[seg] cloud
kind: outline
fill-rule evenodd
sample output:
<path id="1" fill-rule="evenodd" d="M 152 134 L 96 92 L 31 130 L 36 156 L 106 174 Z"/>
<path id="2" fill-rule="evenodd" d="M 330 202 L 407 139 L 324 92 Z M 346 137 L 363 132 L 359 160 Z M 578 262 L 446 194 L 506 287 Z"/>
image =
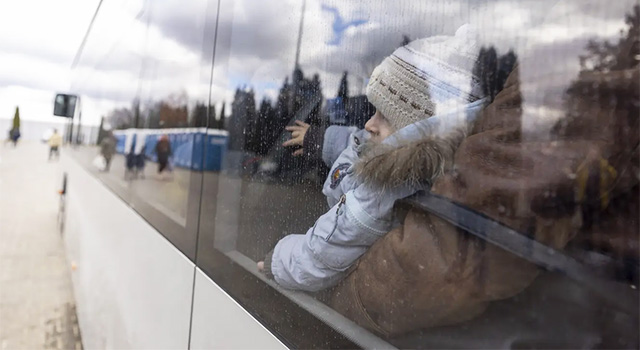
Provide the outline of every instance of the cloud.
<path id="1" fill-rule="evenodd" d="M 20 118 L 28 120 L 37 120 L 58 121 L 65 120 L 62 118 L 52 117 L 54 96 L 49 89 L 39 89 L 27 87 L 23 85 L 7 85 L 0 88 L 0 118 L 5 119 L 13 118 L 16 106 L 20 106 Z M 0 132 L 7 132 L 0 129 Z"/>
<path id="2" fill-rule="evenodd" d="M 94 10 L 98 1 L 59 0 L 54 2 L 31 0 L 2 2 L 0 6 L 0 30 L 4 33 L 0 37 L 0 47 L 3 52 L 17 53 L 38 57 L 45 57 L 53 63 L 58 63 L 69 66 Z"/>
<path id="3" fill-rule="evenodd" d="M 369 21 L 366 19 L 357 19 L 349 21 L 344 20 L 342 16 L 337 8 L 325 5 L 321 5 L 322 10 L 328 12 L 332 14 L 334 18 L 332 28 L 334 35 L 333 37 L 327 44 L 335 46 L 339 45 L 342 39 L 344 31 L 352 27 L 356 27 L 367 23 Z"/>
<path id="4" fill-rule="evenodd" d="M 71 90 L 82 95 L 88 121 L 95 122 L 111 108 L 128 106 L 136 96 L 145 101 L 162 99 L 185 90 L 191 105 L 197 101 L 230 102 L 236 87 L 246 85 L 255 88 L 257 98 L 267 97 L 274 98 L 284 79 L 293 72 L 301 9 L 300 0 L 263 1 L 243 0 L 222 0 L 216 39 L 217 0 L 196 0 L 188 2 L 177 0 L 104 0 L 79 64 L 71 73 L 69 67 L 95 9 L 97 1 L 72 0 L 48 1 L 23 0 L 0 4 L 0 31 L 11 34 L 0 36 L 0 60 L 5 63 L 0 69 L 0 95 L 23 101 L 30 100 L 17 95 L 35 93 L 33 101 L 43 105 L 32 110 L 50 114 L 50 101 L 45 101 L 44 92 Z M 359 2 L 331 0 L 307 0 L 299 65 L 307 76 L 319 74 L 325 96 L 335 96 L 342 71 L 348 71 L 351 93 L 362 93 L 372 69 L 401 44 L 404 34 L 414 39 L 437 35 L 452 35 L 463 22 L 477 26 L 482 44 L 496 46 L 501 54 L 512 48 L 520 58 L 525 100 L 529 103 L 551 103 L 545 92 L 556 93 L 577 72 L 578 56 L 589 38 L 615 38 L 634 1 L 562 0 L 541 2 L 536 0 L 435 0 L 431 1 Z M 533 83 L 541 76 L 555 77 L 557 87 L 536 91 Z M 213 76 L 210 70 L 216 40 Z"/>

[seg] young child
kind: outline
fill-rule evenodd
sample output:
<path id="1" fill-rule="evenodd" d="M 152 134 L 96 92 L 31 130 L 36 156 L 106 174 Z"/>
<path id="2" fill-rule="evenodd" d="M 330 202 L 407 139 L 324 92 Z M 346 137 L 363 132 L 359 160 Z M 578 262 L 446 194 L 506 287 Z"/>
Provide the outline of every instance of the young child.
<path id="1" fill-rule="evenodd" d="M 346 146 L 335 160 L 323 188 L 331 209 L 321 216 L 307 233 L 289 235 L 281 239 L 263 261 L 258 263 L 258 268 L 284 288 L 311 291 L 319 291 L 335 285 L 346 276 L 349 269 L 368 249 L 371 245 L 397 225 L 393 215 L 394 203 L 430 186 L 430 182 L 450 167 L 453 154 L 483 102 L 474 68 L 479 52 L 473 31 L 466 25 L 458 29 L 454 37 L 440 36 L 418 40 L 398 49 L 375 69 L 367 87 L 367 97 L 377 110 L 363 129 L 352 133 Z M 410 181 L 391 181 L 380 185 L 380 179 L 394 178 L 376 170 L 409 174 Z M 332 137 L 325 136 L 323 158 L 331 160 Z M 372 190 L 374 184 L 384 190 Z"/>

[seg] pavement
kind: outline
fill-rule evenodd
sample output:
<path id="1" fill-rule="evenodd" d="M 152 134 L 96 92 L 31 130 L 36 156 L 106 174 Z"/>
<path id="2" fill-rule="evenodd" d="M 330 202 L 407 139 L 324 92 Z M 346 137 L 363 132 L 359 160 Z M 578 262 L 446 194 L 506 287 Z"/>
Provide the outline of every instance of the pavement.
<path id="1" fill-rule="evenodd" d="M 48 148 L 46 144 L 24 141 L 16 147 L 0 145 L 0 349 L 81 349 L 82 345 L 76 316 L 70 265 L 66 259 L 64 244 L 57 223 L 59 196 L 57 192 L 62 182 L 62 168 L 59 161 L 48 161 Z"/>

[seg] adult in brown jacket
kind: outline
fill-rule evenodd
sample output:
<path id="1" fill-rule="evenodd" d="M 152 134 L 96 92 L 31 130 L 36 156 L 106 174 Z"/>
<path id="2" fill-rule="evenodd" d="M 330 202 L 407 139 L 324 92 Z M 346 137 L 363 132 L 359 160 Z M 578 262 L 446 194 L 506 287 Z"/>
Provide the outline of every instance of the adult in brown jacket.
<path id="1" fill-rule="evenodd" d="M 112 131 L 109 129 L 100 144 L 100 151 L 105 160 L 105 166 L 104 171 L 109 173 L 111 162 L 113 157 L 116 152 L 117 141 Z"/>
<path id="2" fill-rule="evenodd" d="M 524 132 L 522 126 L 522 102 L 517 68 L 509 77 L 504 88 L 480 115 L 473 130 L 447 162 L 446 173 L 433 184 L 432 192 L 471 209 L 553 248 L 561 249 L 577 236 L 615 251 L 616 239 L 637 244 L 638 230 L 637 192 L 638 186 L 638 66 L 620 71 L 582 73 L 567 92 L 565 118 L 550 132 Z M 531 284 L 540 271 L 536 265 L 469 234 L 432 214 L 416 208 L 409 208 L 402 225 L 375 243 L 361 259 L 350 275 L 332 291 L 329 303 L 338 311 L 362 326 L 383 335 L 392 336 L 420 329 L 457 323 L 474 318 L 485 310 L 490 302 L 516 296 Z M 373 158 L 358 169 L 360 175 L 379 185 L 411 181 L 392 169 L 405 159 L 416 162 L 409 167 L 419 168 L 420 160 L 406 155 L 416 153 L 415 147 L 433 147 L 431 143 L 418 144 L 386 151 L 395 153 L 397 162 L 379 162 Z M 600 213 L 599 221 L 585 228 L 582 217 L 585 210 Z M 621 255 L 638 253 L 626 243 L 615 253 Z M 633 198 L 629 204 L 611 208 L 619 198 L 628 198 L 629 194 Z M 603 233 L 603 227 L 617 227 L 618 231 L 612 236 Z M 587 230 L 596 232 L 584 238 Z M 614 95 L 617 103 L 608 103 Z"/>

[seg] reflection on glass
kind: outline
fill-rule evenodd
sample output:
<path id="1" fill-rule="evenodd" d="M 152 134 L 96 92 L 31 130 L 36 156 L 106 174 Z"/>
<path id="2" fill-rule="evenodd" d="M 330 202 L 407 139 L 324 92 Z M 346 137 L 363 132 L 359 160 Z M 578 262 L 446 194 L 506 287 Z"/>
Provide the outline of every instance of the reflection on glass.
<path id="1" fill-rule="evenodd" d="M 632 159 L 637 152 L 637 119 L 637 92 L 629 83 L 638 74 L 637 11 L 629 1 L 604 10 L 595 2 L 564 1 L 553 6 L 507 1 L 483 4 L 370 4 L 363 6 L 308 0 L 301 14 L 299 4 L 282 1 L 275 8 L 287 7 L 292 15 L 271 25 L 259 18 L 279 17 L 266 7 L 224 2 L 211 90 L 212 101 L 226 110 L 219 119 L 229 133 L 229 146 L 221 173 L 205 173 L 203 209 L 216 215 L 201 218 L 201 235 L 214 238 L 198 248 L 204 264 L 213 247 L 260 278 L 256 265 L 284 236 L 312 231 L 322 215 L 331 212 L 321 191 L 325 178 L 335 173 L 337 164 L 322 162 L 328 127 L 349 125 L 358 130 L 376 112 L 364 93 L 373 69 L 397 48 L 418 39 L 451 34 L 466 21 L 478 29 L 477 59 L 473 72 L 486 103 L 447 170 L 433 182 L 432 193 L 484 215 L 520 236 L 524 246 L 506 249 L 509 239 L 489 242 L 463 230 L 447 222 L 419 206 L 403 203 L 396 210 L 396 226 L 368 250 L 336 287 L 312 296 L 365 328 L 400 347 L 437 347 L 610 346 L 632 347 L 638 342 L 633 327 L 638 324 L 638 312 L 626 313 L 618 307 L 633 299 L 638 279 L 637 232 L 610 225 L 637 223 L 637 177 Z M 541 271 L 537 265 L 556 266 L 534 255 L 529 246 L 546 247 L 572 264 L 558 267 L 566 276 Z M 594 289 L 580 282 L 571 268 L 577 265 L 605 287 Z M 341 318 L 336 314 L 322 319 L 337 327 Z M 295 300 L 300 295 L 279 289 Z M 575 320 L 569 326 L 561 314 Z M 604 109 L 615 112 L 605 119 Z M 614 298 L 624 302 L 611 306 Z"/>
<path id="2" fill-rule="evenodd" d="M 96 39 L 88 41 L 85 54 L 75 70 L 74 85 L 82 96 L 84 115 L 104 116 L 99 146 L 111 169 L 100 177 L 168 237 L 187 237 L 187 250 L 195 250 L 196 229 L 189 224 L 199 221 L 197 265 L 275 333 L 295 344 L 313 344 L 315 338 L 328 348 L 341 332 L 358 345 L 418 348 L 497 347 L 638 347 L 638 117 L 639 7 L 631 1 L 514 1 L 346 2 L 320 1 L 223 1 L 106 3 L 95 24 Z M 258 271 L 257 265 L 285 236 L 313 231 L 321 216 L 340 211 L 345 202 L 322 193 L 323 185 L 343 182 L 344 171 L 327 150 L 346 147 L 352 134 L 378 112 L 385 115 L 384 104 L 369 99 L 366 91 L 375 68 L 397 49 L 422 39 L 445 40 L 467 23 L 477 31 L 472 63 L 464 68 L 474 78 L 461 84 L 452 74 L 428 71 L 429 61 L 419 67 L 429 84 L 423 96 L 401 102 L 439 117 L 454 99 L 436 90 L 439 81 L 481 101 L 476 118 L 451 150 L 443 168 L 421 189 L 431 191 L 409 201 L 400 195 L 392 210 L 394 224 L 377 238 L 360 246 L 362 257 L 344 265 L 337 279 L 317 293 L 291 292 Z M 384 176 L 400 179 L 394 186 L 429 167 L 424 159 L 402 169 L 397 144 L 369 174 L 370 185 Z M 276 291 L 292 303 L 270 304 L 254 295 Z M 310 327 L 302 333 L 292 315 L 302 313 L 296 322 L 321 319 L 328 327 Z M 79 149 L 75 154 L 89 165 L 99 150 Z M 328 137 L 335 130 L 345 131 L 341 139 Z M 444 207 L 452 209 L 438 216 L 433 210 Z M 477 217 L 490 223 L 478 228 Z M 442 64 L 457 67 L 448 57 Z M 389 121 L 399 117 L 386 110 Z M 112 23 L 123 23 L 114 33 Z M 427 208 L 436 199 L 441 206 Z"/>
<path id="3" fill-rule="evenodd" d="M 81 93 L 86 104 L 85 115 L 101 115 L 101 131 L 97 141 L 101 150 L 83 149 L 77 151 L 77 156 L 89 160 L 100 154 L 106 166 L 92 166 L 92 170 L 103 170 L 99 177 L 188 256 L 193 259 L 195 255 L 196 219 L 200 195 L 198 173 L 219 168 L 226 145 L 226 133 L 207 132 L 208 115 L 215 115 L 206 108 L 211 62 L 205 59 L 204 49 L 210 52 L 213 38 L 210 32 L 214 21 L 215 8 L 206 1 L 198 1 L 185 6 L 175 1 L 159 3 L 149 2 L 129 2 L 125 4 L 112 1 L 102 6 L 82 58 L 74 71 L 74 89 Z M 215 144 L 214 151 L 205 155 L 204 146 L 207 142 Z M 115 23 L 122 27 L 114 28 Z"/>

